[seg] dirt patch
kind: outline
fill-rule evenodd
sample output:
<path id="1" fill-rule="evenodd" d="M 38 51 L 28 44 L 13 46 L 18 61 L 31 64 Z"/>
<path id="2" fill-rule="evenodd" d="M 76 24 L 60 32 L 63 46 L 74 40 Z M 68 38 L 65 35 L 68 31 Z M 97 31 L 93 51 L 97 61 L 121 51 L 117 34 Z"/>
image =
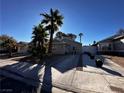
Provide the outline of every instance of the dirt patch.
<path id="1" fill-rule="evenodd" d="M 110 88 L 111 90 L 116 92 L 119 93 L 124 93 L 124 89 L 113 86 L 110 86 Z"/>
<path id="2" fill-rule="evenodd" d="M 124 67 L 124 57 L 114 56 L 103 55 L 105 56 L 104 57 L 108 58 L 119 65 L 123 67 Z"/>

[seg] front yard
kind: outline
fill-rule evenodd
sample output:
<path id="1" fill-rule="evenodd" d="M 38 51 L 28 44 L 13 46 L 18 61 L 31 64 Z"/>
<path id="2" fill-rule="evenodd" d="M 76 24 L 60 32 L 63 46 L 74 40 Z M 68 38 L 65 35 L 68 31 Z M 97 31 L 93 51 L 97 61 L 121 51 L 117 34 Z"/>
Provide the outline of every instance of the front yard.
<path id="1" fill-rule="evenodd" d="M 115 56 L 105 55 L 104 56 L 110 59 L 114 62 L 123 67 L 124 67 L 124 57 Z"/>

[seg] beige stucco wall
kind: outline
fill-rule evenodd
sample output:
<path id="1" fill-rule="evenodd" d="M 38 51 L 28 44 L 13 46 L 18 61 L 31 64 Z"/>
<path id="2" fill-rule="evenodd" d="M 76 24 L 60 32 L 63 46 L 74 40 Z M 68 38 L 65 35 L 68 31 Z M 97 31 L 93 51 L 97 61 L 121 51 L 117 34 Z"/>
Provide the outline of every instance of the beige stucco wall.
<path id="1" fill-rule="evenodd" d="M 18 53 L 27 53 L 28 51 L 28 45 L 24 46 L 19 46 L 18 49 Z"/>
<path id="2" fill-rule="evenodd" d="M 117 51 L 122 51 L 123 50 L 124 52 L 124 38 L 122 39 L 120 39 L 116 41 L 112 44 L 114 44 L 114 49 Z"/>
<path id="3" fill-rule="evenodd" d="M 55 54 L 65 54 L 65 45 L 60 43 L 55 44 L 54 42 L 52 49 L 52 53 Z"/>
<path id="4" fill-rule="evenodd" d="M 82 45 L 80 43 L 73 41 L 68 41 L 64 42 L 53 42 L 52 53 L 55 54 L 63 54 L 67 53 L 67 54 L 71 53 L 75 51 L 77 53 L 82 53 Z M 73 50 L 73 47 L 75 47 L 75 50 Z"/>
<path id="5" fill-rule="evenodd" d="M 88 52 L 92 54 L 96 54 L 97 50 L 97 47 L 95 46 L 83 46 L 83 50 L 82 48 L 83 53 Z"/>
<path id="6" fill-rule="evenodd" d="M 98 51 L 113 51 L 114 50 L 113 43 L 114 42 L 102 42 L 104 43 L 100 43 L 96 46 L 98 47 Z"/>
<path id="7" fill-rule="evenodd" d="M 67 43 L 73 47 L 75 47 L 76 54 L 77 53 L 81 53 L 82 51 L 82 44 L 75 42 L 69 42 Z M 72 49 L 72 51 L 73 51 L 73 50 Z"/>
<path id="8" fill-rule="evenodd" d="M 108 42 L 99 43 L 98 46 L 98 51 L 114 51 L 118 52 L 122 51 L 120 52 L 124 51 L 124 38 L 120 39 L 114 41 Z M 109 45 L 110 45 L 110 46 L 109 47 Z M 110 49 L 110 47 L 111 47 L 111 48 Z"/>

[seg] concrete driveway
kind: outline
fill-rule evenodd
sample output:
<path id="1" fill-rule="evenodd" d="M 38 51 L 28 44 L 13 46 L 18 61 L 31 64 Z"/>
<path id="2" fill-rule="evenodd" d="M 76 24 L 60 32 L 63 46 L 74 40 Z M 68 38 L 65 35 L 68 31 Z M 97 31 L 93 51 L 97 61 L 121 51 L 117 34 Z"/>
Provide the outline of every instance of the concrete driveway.
<path id="1" fill-rule="evenodd" d="M 123 93 L 124 91 L 124 69 L 116 64 L 112 62 L 108 59 L 105 59 L 105 62 L 103 68 L 96 68 L 95 63 L 95 61 L 90 59 L 87 55 L 79 56 L 81 55 L 66 55 L 68 56 L 63 56 L 54 60 L 52 60 L 51 64 L 47 65 L 30 64 L 25 62 L 21 62 L 8 60 L 0 60 L 0 74 L 3 74 L 9 77 L 25 82 L 32 85 L 36 86 L 38 90 L 36 91 L 40 92 L 44 90 L 45 90 L 48 92 L 58 93 L 58 91 L 60 92 L 59 93 L 73 92 L 80 93 L 95 93 L 99 92 L 104 93 Z M 82 72 L 82 65 L 84 66 Z M 56 90 L 58 89 L 62 89 L 60 90 Z M 79 68 L 81 69 L 76 69 Z"/>

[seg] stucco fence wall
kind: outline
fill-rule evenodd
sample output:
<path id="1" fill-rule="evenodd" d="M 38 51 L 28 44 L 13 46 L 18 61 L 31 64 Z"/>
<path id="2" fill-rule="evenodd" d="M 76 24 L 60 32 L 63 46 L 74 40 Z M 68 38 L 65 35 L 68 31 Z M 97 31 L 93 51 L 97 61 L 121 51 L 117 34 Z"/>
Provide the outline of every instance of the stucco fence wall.
<path id="1" fill-rule="evenodd" d="M 75 48 L 74 52 L 75 50 L 77 54 L 83 53 L 82 52 L 82 44 L 81 43 L 73 42 L 68 42 L 67 44 L 71 46 L 72 47 L 70 51 L 70 53 L 73 52 L 73 47 L 75 47 Z M 67 48 L 66 49 L 67 51 Z"/>
<path id="2" fill-rule="evenodd" d="M 97 47 L 95 46 L 83 46 L 82 51 L 83 53 L 88 52 L 94 55 L 97 53 Z"/>
<path id="3" fill-rule="evenodd" d="M 54 54 L 70 54 L 75 51 L 76 51 L 76 54 L 78 54 L 82 53 L 82 45 L 78 43 L 73 42 L 69 42 L 67 43 L 53 43 L 52 52 Z M 73 47 L 75 47 L 75 49 L 73 52 Z"/>
<path id="4" fill-rule="evenodd" d="M 123 56 L 124 58 L 124 50 L 119 50 L 121 51 L 117 50 L 113 50 L 115 51 L 98 51 L 97 54 L 108 55 L 119 56 Z"/>
<path id="5" fill-rule="evenodd" d="M 53 44 L 52 51 L 53 54 L 65 54 L 65 48 L 64 44 L 56 43 L 57 44 Z"/>

